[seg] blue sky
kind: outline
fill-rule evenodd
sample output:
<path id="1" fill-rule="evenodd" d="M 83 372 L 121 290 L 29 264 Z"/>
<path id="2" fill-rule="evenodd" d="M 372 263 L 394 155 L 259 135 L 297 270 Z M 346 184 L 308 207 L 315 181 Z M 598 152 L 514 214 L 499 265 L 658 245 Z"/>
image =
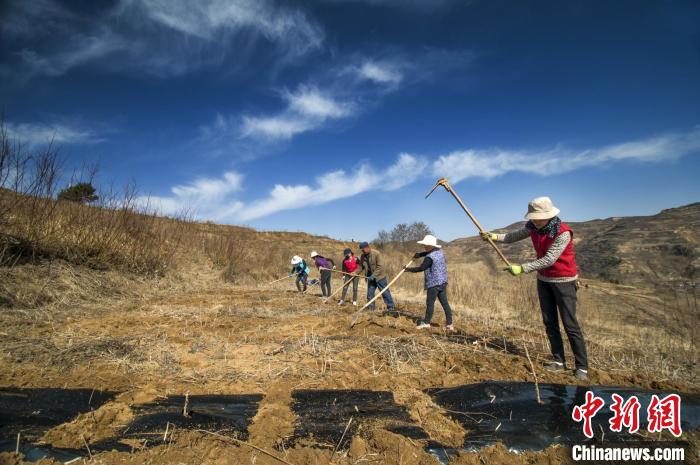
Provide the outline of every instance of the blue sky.
<path id="1" fill-rule="evenodd" d="M 0 98 L 8 132 L 33 150 L 53 139 L 60 147 L 69 171 L 98 160 L 102 185 L 136 182 L 144 202 L 170 215 L 185 208 L 194 210 L 199 218 L 266 229 L 304 231 L 345 239 L 368 239 L 400 222 L 424 221 L 445 241 L 476 233 L 455 202 L 444 192 L 422 199 L 438 177 L 446 176 L 487 229 L 520 220 L 530 198 L 551 195 L 566 220 L 577 221 L 610 216 L 646 214 L 700 200 L 700 3 L 693 1 L 625 1 L 611 2 L 407 0 L 315 0 L 303 2 L 264 0 L 114 0 L 109 2 L 7 1 L 0 3 Z"/>

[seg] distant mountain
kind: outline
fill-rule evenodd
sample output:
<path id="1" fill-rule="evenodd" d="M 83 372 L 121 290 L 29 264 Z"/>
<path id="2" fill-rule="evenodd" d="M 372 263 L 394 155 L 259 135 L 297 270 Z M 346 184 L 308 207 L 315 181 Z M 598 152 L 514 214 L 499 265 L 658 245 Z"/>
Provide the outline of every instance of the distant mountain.
<path id="1" fill-rule="evenodd" d="M 567 222 L 573 229 L 578 264 L 584 277 L 595 277 L 613 282 L 627 284 L 663 284 L 689 282 L 697 284 L 700 279 L 700 202 L 664 210 L 653 216 L 614 217 L 583 222 Z M 495 253 L 478 236 L 454 240 L 445 248 L 449 256 L 458 261 L 484 261 L 501 267 Z M 530 240 L 512 244 L 499 244 L 507 257 L 516 263 L 534 259 L 534 254 Z M 495 232 L 504 232 L 524 226 L 525 222 L 518 222 Z"/>

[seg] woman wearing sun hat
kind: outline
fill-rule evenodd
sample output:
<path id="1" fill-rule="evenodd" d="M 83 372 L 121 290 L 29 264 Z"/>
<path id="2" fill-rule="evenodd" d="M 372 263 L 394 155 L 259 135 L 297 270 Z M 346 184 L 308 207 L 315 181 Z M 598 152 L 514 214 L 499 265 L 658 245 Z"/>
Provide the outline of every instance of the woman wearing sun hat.
<path id="1" fill-rule="evenodd" d="M 424 272 L 425 286 L 426 291 L 427 289 L 425 318 L 417 325 L 417 329 L 429 329 L 434 310 L 435 300 L 438 299 L 445 313 L 446 321 L 446 329 L 449 331 L 455 330 L 452 323 L 452 312 L 447 297 L 447 289 L 448 279 L 446 261 L 440 245 L 438 245 L 436 237 L 432 235 L 426 235 L 425 238 L 417 243 L 424 246 L 425 252 L 415 253 L 414 258 L 423 258 L 423 262 L 418 267 L 405 267 L 406 272 Z"/>
<path id="2" fill-rule="evenodd" d="M 307 287 L 307 281 L 310 270 L 308 266 L 304 260 L 300 257 L 295 255 L 291 260 L 292 269 L 289 274 L 290 278 L 295 272 L 297 274 L 296 283 L 297 290 L 301 292 L 306 291 Z"/>
<path id="3" fill-rule="evenodd" d="M 336 268 L 334 261 L 332 259 L 321 256 L 315 251 L 311 251 L 310 257 L 314 260 L 315 266 L 320 270 L 320 283 L 322 291 L 322 296 L 326 297 L 331 295 L 331 270 Z"/>
<path id="4" fill-rule="evenodd" d="M 575 375 L 582 380 L 587 379 L 588 367 L 585 341 L 576 317 L 578 268 L 576 262 L 573 241 L 573 230 L 557 216 L 561 211 L 553 205 L 550 197 L 537 197 L 530 202 L 525 217 L 528 221 L 523 228 L 506 234 L 481 233 L 482 238 L 508 243 L 519 241 L 529 237 L 532 241 L 537 256 L 536 260 L 520 265 L 512 265 L 506 269 L 514 276 L 537 271 L 537 288 L 543 320 L 554 360 L 545 367 L 553 371 L 566 369 L 564 348 L 559 326 L 559 316 L 562 321 L 574 355 L 576 368 Z"/>

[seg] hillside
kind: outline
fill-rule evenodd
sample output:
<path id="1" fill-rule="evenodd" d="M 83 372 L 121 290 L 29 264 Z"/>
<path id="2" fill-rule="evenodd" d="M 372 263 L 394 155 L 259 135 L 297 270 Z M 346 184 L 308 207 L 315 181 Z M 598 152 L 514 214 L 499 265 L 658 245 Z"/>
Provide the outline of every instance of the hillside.
<path id="1" fill-rule="evenodd" d="M 610 282 L 650 286 L 665 285 L 684 285 L 696 283 L 700 276 L 700 202 L 680 207 L 667 209 L 655 215 L 645 216 L 616 217 L 569 223 L 574 231 L 578 262 L 583 277 L 599 278 Z M 446 249 L 453 260 L 466 262 L 481 261 L 498 266 L 497 258 L 489 246 L 481 241 L 478 236 L 453 240 Z M 531 260 L 533 256 L 529 239 L 515 244 L 499 244 L 508 258 L 515 262 Z M 506 232 L 523 226 L 525 222 L 517 222 L 495 232 Z"/>
<path id="2" fill-rule="evenodd" d="M 184 463 L 252 463 L 290 463 L 295 465 L 376 463 L 437 465 L 449 450 L 450 463 L 560 463 L 565 456 L 560 431 L 532 413 L 535 404 L 531 356 L 548 411 L 561 409 L 561 385 L 571 392 L 613 386 L 681 392 L 686 403 L 699 389 L 696 329 L 699 315 L 693 293 L 624 286 L 589 279 L 579 295 L 580 321 L 587 338 L 591 369 L 589 382 L 576 380 L 569 372 L 546 372 L 541 367 L 549 357 L 532 275 L 514 278 L 488 265 L 494 254 L 476 237 L 448 244 L 451 301 L 457 331 L 445 332 L 443 312 L 437 308 L 430 330 L 415 330 L 426 306 L 422 275 L 405 273 L 391 289 L 400 315 L 386 315 L 380 299 L 377 312 L 363 311 L 356 326 L 350 326 L 359 307 L 321 299 L 317 285 L 300 295 L 290 278 L 267 284 L 288 274 L 291 255 L 309 256 L 311 249 L 338 260 L 344 247 L 352 244 L 299 232 L 264 232 L 248 228 L 159 217 L 136 209 L 89 206 L 5 193 L 0 199 L 0 293 L 0 417 L 7 419 L 0 431 L 0 463 L 26 463 L 31 457 L 50 456 L 65 462 L 82 456 L 103 464 Z M 617 238 L 622 262 L 632 244 L 639 244 L 639 255 L 659 260 L 663 254 L 646 242 L 647 229 L 659 226 L 690 240 L 698 209 L 695 205 L 662 212 L 656 220 L 630 218 L 581 223 L 582 247 Z M 477 393 L 488 409 L 507 405 L 510 386 L 527 394 L 501 414 L 485 412 L 492 420 L 453 418 L 449 412 L 473 411 L 471 406 L 453 407 L 440 393 L 455 392 L 457 402 Z M 395 276 L 417 248 L 416 244 L 392 244 L 382 248 L 388 276 Z M 507 451 L 508 442 L 530 436 L 529 429 L 542 429 L 536 450 L 513 454 Z M 492 441 L 471 447 L 480 427 L 487 428 Z M 526 242 L 510 247 L 507 254 L 529 253 Z M 360 282 L 358 304 L 366 303 L 366 284 Z M 687 252 L 669 265 L 686 267 Z M 340 279 L 334 275 L 333 290 L 339 289 Z M 20 436 L 19 455 L 13 454 Z M 613 231 L 600 239 L 600 231 Z"/>

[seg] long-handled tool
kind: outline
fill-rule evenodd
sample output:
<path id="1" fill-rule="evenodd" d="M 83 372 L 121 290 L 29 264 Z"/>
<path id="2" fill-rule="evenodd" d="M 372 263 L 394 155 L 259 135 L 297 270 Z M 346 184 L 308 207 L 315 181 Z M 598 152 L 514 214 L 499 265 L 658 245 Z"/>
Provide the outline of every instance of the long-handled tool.
<path id="1" fill-rule="evenodd" d="M 356 278 L 360 277 L 362 277 L 358 275 L 354 275 L 347 273 L 342 273 L 352 277 L 347 281 L 339 288 L 329 296 L 323 301 L 324 305 L 326 303 L 334 296 L 343 289 L 350 285 Z"/>
<path id="2" fill-rule="evenodd" d="M 307 282 L 307 289 L 302 292 L 302 295 L 305 295 L 310 288 L 316 285 L 319 285 L 321 280 L 314 278 Z"/>
<path id="3" fill-rule="evenodd" d="M 325 270 L 349 276 L 357 277 L 365 279 L 369 279 L 365 276 L 357 275 L 341 271 L 323 267 L 319 267 L 320 270 Z"/>
<path id="4" fill-rule="evenodd" d="M 412 258 L 402 269 L 384 288 L 380 289 L 380 292 L 377 294 L 360 309 L 356 312 L 351 323 L 350 327 L 352 328 L 356 323 L 358 317 L 362 311 L 373 303 L 399 279 L 409 266 L 414 262 Z"/>
<path id="5" fill-rule="evenodd" d="M 288 275 L 284 277 L 273 281 L 268 283 L 266 283 L 266 285 L 270 285 L 283 280 L 291 278 L 294 275 Z"/>
<path id="6" fill-rule="evenodd" d="M 456 200 L 467 215 L 481 233 L 486 232 L 479 222 L 467 207 L 445 178 L 441 178 L 436 183 L 431 190 L 425 197 L 426 199 L 435 191 L 438 186 L 444 187 Z M 493 248 L 502 260 L 508 267 L 512 265 L 499 248 L 490 237 L 487 237 L 487 241 Z"/>

